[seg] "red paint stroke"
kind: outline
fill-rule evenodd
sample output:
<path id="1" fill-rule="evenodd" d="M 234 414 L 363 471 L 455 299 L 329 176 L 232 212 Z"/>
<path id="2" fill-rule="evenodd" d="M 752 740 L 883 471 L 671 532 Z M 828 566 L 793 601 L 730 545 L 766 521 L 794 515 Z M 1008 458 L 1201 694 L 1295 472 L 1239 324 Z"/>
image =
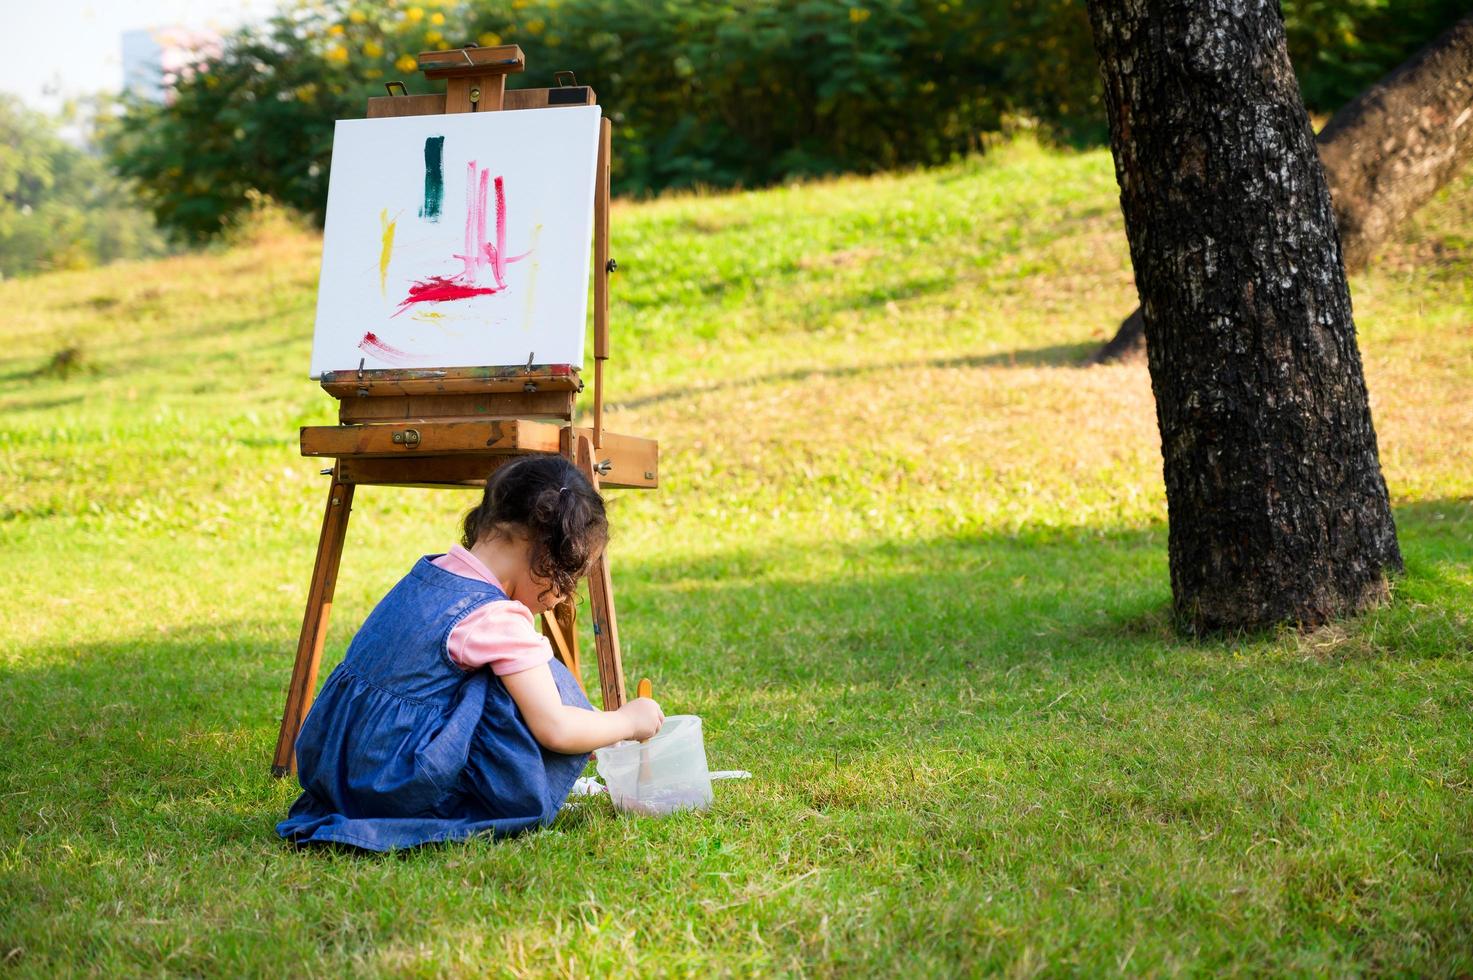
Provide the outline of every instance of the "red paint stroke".
<path id="1" fill-rule="evenodd" d="M 495 206 L 495 242 L 487 241 L 487 200 L 491 182 L 488 168 L 478 168 L 476 160 L 468 161 L 464 253 L 452 256 L 463 264 L 461 272 L 451 276 L 431 276 L 414 282 L 392 316 L 397 316 L 415 304 L 447 302 L 496 293 L 506 288 L 505 269 L 507 264 L 526 258 L 532 252 L 506 257 L 506 205 L 503 176 L 494 178 Z M 482 273 L 490 271 L 494 284 L 481 284 Z"/>
<path id="2" fill-rule="evenodd" d="M 409 298 L 403 302 L 441 302 L 467 298 L 478 295 L 493 294 L 498 291 L 498 287 L 479 287 L 462 285 L 456 277 L 433 276 L 411 286 L 409 290 Z"/>
<path id="3" fill-rule="evenodd" d="M 413 354 L 394 347 L 380 340 L 372 331 L 365 333 L 357 346 L 361 350 L 384 362 L 392 364 L 409 365 L 423 363 L 427 360 L 426 356 Z"/>

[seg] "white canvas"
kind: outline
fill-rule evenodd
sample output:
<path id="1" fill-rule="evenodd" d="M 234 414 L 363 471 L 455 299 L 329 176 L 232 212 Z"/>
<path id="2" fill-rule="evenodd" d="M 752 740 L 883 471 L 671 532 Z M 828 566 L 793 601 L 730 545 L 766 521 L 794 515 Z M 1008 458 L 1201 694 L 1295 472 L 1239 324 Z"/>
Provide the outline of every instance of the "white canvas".
<path id="1" fill-rule="evenodd" d="M 488 366 L 566 363 L 581 367 L 585 334 L 600 108 L 592 106 L 338 121 L 334 137 L 311 372 L 365 369 Z M 434 159 L 438 154 L 441 194 L 434 201 Z"/>

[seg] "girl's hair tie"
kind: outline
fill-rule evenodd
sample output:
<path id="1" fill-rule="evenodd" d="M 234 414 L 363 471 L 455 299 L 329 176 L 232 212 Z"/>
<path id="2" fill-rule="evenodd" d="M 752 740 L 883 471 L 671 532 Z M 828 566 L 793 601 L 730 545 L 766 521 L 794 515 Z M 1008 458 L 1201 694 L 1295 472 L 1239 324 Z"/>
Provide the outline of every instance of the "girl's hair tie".
<path id="1" fill-rule="evenodd" d="M 559 490 L 560 495 L 563 492 L 569 491 L 570 488 L 567 486 L 562 486 Z"/>

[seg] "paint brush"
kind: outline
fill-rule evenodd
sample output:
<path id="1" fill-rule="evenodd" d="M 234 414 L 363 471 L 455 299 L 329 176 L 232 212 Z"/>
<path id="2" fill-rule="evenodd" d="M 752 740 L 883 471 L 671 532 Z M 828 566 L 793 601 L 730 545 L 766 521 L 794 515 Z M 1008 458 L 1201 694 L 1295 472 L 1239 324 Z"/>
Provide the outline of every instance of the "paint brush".
<path id="1" fill-rule="evenodd" d="M 642 800 L 646 795 L 648 787 L 652 779 L 647 738 L 640 748 L 640 765 L 636 788 L 636 798 Z M 637 697 L 642 698 L 652 697 L 652 683 L 649 678 L 642 678 L 637 685 Z"/>

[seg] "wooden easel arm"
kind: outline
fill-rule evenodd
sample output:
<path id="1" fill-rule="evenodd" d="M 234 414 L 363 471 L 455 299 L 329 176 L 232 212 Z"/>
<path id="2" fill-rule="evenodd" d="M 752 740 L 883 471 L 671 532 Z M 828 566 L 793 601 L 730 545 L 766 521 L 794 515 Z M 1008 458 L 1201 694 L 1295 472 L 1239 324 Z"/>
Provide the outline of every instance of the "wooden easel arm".
<path id="1" fill-rule="evenodd" d="M 652 489 L 658 486 L 659 449 L 657 440 L 604 431 L 602 446 L 596 446 L 595 460 L 601 488 L 629 488 Z M 583 435 L 591 441 L 595 438 L 594 430 L 587 427 L 574 427 L 574 436 Z"/>
<path id="2" fill-rule="evenodd" d="M 562 625 L 558 620 L 557 610 L 550 610 L 543 613 L 541 617 L 543 632 L 552 646 L 556 657 L 569 670 L 581 689 L 583 685 L 581 666 L 576 643 L 576 637 L 566 637 Z"/>
<path id="3" fill-rule="evenodd" d="M 596 172 L 595 213 L 594 344 L 595 363 L 593 444 L 596 449 L 602 447 L 603 363 L 609 356 L 609 292 L 610 260 L 609 231 L 611 143 L 611 122 L 606 116 L 600 119 L 600 130 Z"/>
<path id="4" fill-rule="evenodd" d="M 588 586 L 604 711 L 616 710 L 626 702 L 626 694 L 608 553 L 605 549 L 588 574 Z M 601 483 L 595 467 L 594 448 L 588 435 L 578 434 L 574 436 L 576 464 L 597 491 Z"/>

